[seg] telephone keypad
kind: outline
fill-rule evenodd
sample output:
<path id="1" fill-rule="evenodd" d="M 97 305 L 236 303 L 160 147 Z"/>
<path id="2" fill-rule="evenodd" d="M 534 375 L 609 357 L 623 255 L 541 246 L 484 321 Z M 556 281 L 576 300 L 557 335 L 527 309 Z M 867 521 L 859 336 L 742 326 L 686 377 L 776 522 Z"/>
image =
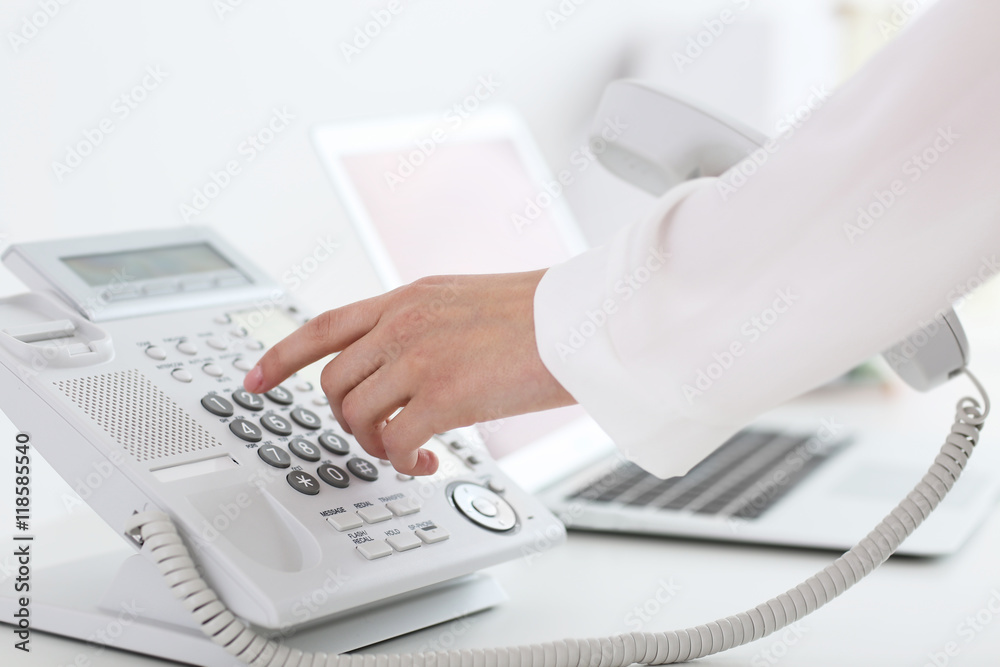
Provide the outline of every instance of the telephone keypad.
<path id="1" fill-rule="evenodd" d="M 234 407 L 229 401 L 222 397 L 215 394 L 209 394 L 201 399 L 202 406 L 211 413 L 220 417 L 231 417 L 234 413 Z"/>
<path id="2" fill-rule="evenodd" d="M 279 468 L 286 468 L 290 467 L 291 461 L 291 456 L 281 448 L 271 445 L 263 447 L 259 447 L 257 451 L 260 458 L 269 465 Z"/>
<path id="3" fill-rule="evenodd" d="M 292 429 L 290 423 L 282 417 L 273 413 L 267 413 L 260 420 L 262 426 L 272 433 L 279 436 L 287 436 L 291 435 Z"/>
<path id="4" fill-rule="evenodd" d="M 261 429 L 251 422 L 245 419 L 236 419 L 229 424 L 230 431 L 238 437 L 248 442 L 261 442 L 263 435 Z"/>
<path id="5" fill-rule="evenodd" d="M 293 471 L 286 476 L 288 483 L 296 490 L 307 495 L 315 495 L 319 493 L 319 484 L 315 477 L 303 471 Z"/>
<path id="6" fill-rule="evenodd" d="M 317 473 L 324 482 L 336 488 L 346 488 L 350 482 L 350 478 L 344 470 L 337 466 L 330 464 L 323 464 L 317 469 Z"/>
<path id="7" fill-rule="evenodd" d="M 349 453 L 349 445 L 345 439 L 335 433 L 327 431 L 319 436 L 318 440 L 320 445 L 329 452 L 339 455 L 345 455 Z"/>
<path id="8" fill-rule="evenodd" d="M 282 386 L 278 386 L 265 393 L 265 394 L 269 399 L 278 404 L 284 406 L 291 405 L 294 400 L 292 393 Z"/>
<path id="9" fill-rule="evenodd" d="M 364 459 L 354 458 L 347 462 L 347 467 L 349 471 L 362 480 L 371 482 L 378 480 L 378 469 L 370 462 Z"/>
<path id="10" fill-rule="evenodd" d="M 245 409 L 256 411 L 262 410 L 264 406 L 263 400 L 259 395 L 250 393 L 242 389 L 240 389 L 232 393 L 233 400 L 241 407 Z"/>
<path id="11" fill-rule="evenodd" d="M 291 410 L 290 415 L 291 419 L 297 424 L 302 427 L 312 430 L 318 429 L 321 425 L 321 421 L 318 415 L 308 409 L 297 407 Z"/>
<path id="12" fill-rule="evenodd" d="M 289 449 L 298 457 L 311 462 L 316 462 L 320 460 L 320 452 L 317 446 L 304 438 L 296 437 L 289 442 Z"/>

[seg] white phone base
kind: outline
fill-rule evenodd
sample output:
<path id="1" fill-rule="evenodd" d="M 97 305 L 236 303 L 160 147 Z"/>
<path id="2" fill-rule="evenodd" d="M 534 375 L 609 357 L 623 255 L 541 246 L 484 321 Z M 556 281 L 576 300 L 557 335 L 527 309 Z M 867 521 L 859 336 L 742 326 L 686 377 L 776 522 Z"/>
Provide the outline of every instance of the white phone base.
<path id="1" fill-rule="evenodd" d="M 98 645 L 206 667 L 233 667 L 235 658 L 209 640 L 193 622 L 190 615 L 163 584 L 161 576 L 147 559 L 126 548 L 109 555 L 105 554 L 40 569 L 34 579 L 37 583 L 32 599 L 32 629 L 85 641 L 92 646 Z M 294 648 L 310 652 L 342 653 L 490 608 L 507 600 L 507 595 L 493 577 L 482 573 L 476 573 L 428 587 L 421 591 L 377 603 L 369 608 L 354 610 L 348 615 L 305 628 L 295 627 L 286 631 L 283 638 Z M 15 599 L 5 590 L 0 597 L 0 613 L 5 618 L 13 618 Z"/>

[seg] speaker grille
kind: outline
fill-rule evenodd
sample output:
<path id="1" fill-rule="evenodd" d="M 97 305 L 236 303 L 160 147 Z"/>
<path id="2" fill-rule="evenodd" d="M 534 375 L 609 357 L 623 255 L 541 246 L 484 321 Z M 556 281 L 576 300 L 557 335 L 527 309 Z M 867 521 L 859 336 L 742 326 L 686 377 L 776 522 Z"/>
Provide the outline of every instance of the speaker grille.
<path id="1" fill-rule="evenodd" d="M 56 382 L 56 386 L 106 431 L 130 454 L 139 462 L 220 446 L 219 442 L 187 413 L 157 387 L 142 373 L 135 369 Z"/>

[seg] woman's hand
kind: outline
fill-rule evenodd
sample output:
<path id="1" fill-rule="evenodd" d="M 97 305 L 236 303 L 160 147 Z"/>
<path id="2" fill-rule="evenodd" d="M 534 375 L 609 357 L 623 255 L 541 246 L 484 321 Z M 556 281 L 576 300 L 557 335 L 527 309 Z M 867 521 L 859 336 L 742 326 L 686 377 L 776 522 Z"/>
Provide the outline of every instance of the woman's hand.
<path id="1" fill-rule="evenodd" d="M 273 388 L 296 371 L 332 353 L 339 352 L 322 370 L 321 385 L 341 426 L 355 437 L 369 455 L 389 460 L 398 472 L 414 475 L 432 474 L 439 464 L 433 453 L 419 448 L 434 434 L 479 422 L 571 404 L 575 402 L 544 366 L 536 348 L 533 312 L 534 292 L 545 270 L 523 273 L 425 278 L 385 294 L 321 314 L 271 348 L 245 378 L 244 387 L 257 394 Z"/>

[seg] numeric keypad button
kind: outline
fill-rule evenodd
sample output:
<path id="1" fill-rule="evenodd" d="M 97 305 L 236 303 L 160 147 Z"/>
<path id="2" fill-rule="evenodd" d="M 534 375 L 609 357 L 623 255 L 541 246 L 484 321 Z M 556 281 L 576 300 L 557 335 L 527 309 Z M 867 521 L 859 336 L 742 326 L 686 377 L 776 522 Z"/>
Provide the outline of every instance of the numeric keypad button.
<path id="1" fill-rule="evenodd" d="M 364 459 L 356 458 L 347 461 L 347 466 L 349 471 L 359 478 L 365 481 L 375 481 L 378 477 L 378 470 L 374 464 Z"/>
<path id="2" fill-rule="evenodd" d="M 291 424 L 284 418 L 279 415 L 273 413 L 269 413 L 260 418 L 260 422 L 262 426 L 272 433 L 279 436 L 286 436 L 290 435 L 292 431 Z"/>
<path id="3" fill-rule="evenodd" d="M 233 392 L 232 397 L 237 404 L 245 409 L 256 411 L 262 410 L 264 406 L 263 398 L 259 394 L 254 394 L 242 389 Z"/>
<path id="4" fill-rule="evenodd" d="M 265 462 L 272 466 L 279 468 L 289 468 L 291 463 L 291 458 L 287 452 L 282 448 L 272 445 L 261 447 L 257 450 L 260 458 Z"/>
<path id="5" fill-rule="evenodd" d="M 294 398 L 291 392 L 282 386 L 278 386 L 264 393 L 269 399 L 278 404 L 284 406 L 291 405 L 294 399 Z"/>
<path id="6" fill-rule="evenodd" d="M 321 421 L 318 415 L 311 411 L 301 407 L 297 407 L 290 411 L 290 416 L 293 422 L 304 428 L 312 430 L 318 429 L 321 425 Z"/>
<path id="7" fill-rule="evenodd" d="M 261 442 L 263 434 L 259 427 L 245 419 L 237 419 L 229 423 L 229 428 L 235 435 L 248 442 Z"/>
<path id="8" fill-rule="evenodd" d="M 317 470 L 318 476 L 326 483 L 337 488 L 345 488 L 349 486 L 350 479 L 346 472 L 340 467 L 330 464 L 323 464 Z"/>
<path id="9" fill-rule="evenodd" d="M 229 401 L 222 397 L 215 394 L 208 394 L 201 399 L 202 406 L 211 413 L 220 417 L 231 417 L 234 413 L 234 407 Z"/>
<path id="10" fill-rule="evenodd" d="M 285 478 L 293 488 L 301 493 L 308 495 L 317 495 L 319 492 L 319 484 L 315 477 L 303 471 L 292 471 Z"/>
<path id="11" fill-rule="evenodd" d="M 342 437 L 332 432 L 328 431 L 320 435 L 318 439 L 320 445 L 329 452 L 342 456 L 348 454 L 350 450 L 348 442 Z"/>
<path id="12" fill-rule="evenodd" d="M 288 445 L 290 450 L 297 456 L 307 461 L 314 462 L 319 461 L 320 457 L 320 451 L 318 447 L 310 441 L 303 438 L 298 437 L 291 440 Z"/>

